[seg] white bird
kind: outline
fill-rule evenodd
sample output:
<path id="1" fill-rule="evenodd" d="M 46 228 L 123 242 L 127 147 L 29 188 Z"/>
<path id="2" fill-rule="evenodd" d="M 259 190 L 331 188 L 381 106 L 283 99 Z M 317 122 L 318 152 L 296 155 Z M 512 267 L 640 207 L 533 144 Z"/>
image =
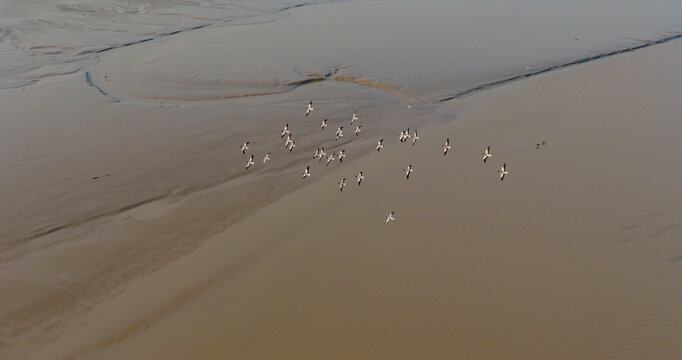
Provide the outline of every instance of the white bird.
<path id="1" fill-rule="evenodd" d="M 344 178 L 340 181 L 342 182 L 339 182 L 339 187 L 340 191 L 342 191 L 344 186 L 347 184 L 345 182 L 346 178 Z"/>
<path id="2" fill-rule="evenodd" d="M 360 186 L 362 181 L 364 178 L 363 172 L 361 171 L 356 177 L 358 185 L 359 186 Z"/>
<path id="3" fill-rule="evenodd" d="M 339 127 L 336 132 L 336 138 L 335 140 L 336 142 L 339 138 L 343 137 L 343 127 Z"/>
<path id="4" fill-rule="evenodd" d="M 376 145 L 376 149 L 379 153 L 383 147 L 383 143 L 384 139 L 380 139 L 377 143 Z"/>
<path id="5" fill-rule="evenodd" d="M 338 153 L 338 158 L 341 163 L 343 162 L 343 158 L 347 155 L 345 155 L 345 150 L 340 150 L 339 155 Z"/>
<path id="6" fill-rule="evenodd" d="M 248 142 L 243 143 L 241 146 L 241 150 L 244 155 L 246 151 L 247 150 L 249 149 L 248 145 L 251 143 L 247 141 Z"/>
<path id="7" fill-rule="evenodd" d="M 312 101 L 309 101 L 311 102 L 307 105 L 306 112 L 306 118 L 314 109 L 312 105 Z"/>
<path id="8" fill-rule="evenodd" d="M 309 169 L 310 166 L 308 165 L 302 174 L 302 178 L 304 179 L 311 176 Z"/>
<path id="9" fill-rule="evenodd" d="M 441 147 L 443 147 L 443 155 L 445 156 L 447 153 L 451 148 L 449 138 L 447 138 L 445 144 Z"/>
<path id="10" fill-rule="evenodd" d="M 351 125 L 357 120 L 358 120 L 356 112 L 354 112 L 351 119 L 350 123 Z"/>
<path id="11" fill-rule="evenodd" d="M 386 222 L 387 224 L 391 221 L 395 220 L 395 216 L 394 218 L 395 213 L 393 210 L 386 218 Z"/>
<path id="12" fill-rule="evenodd" d="M 289 152 L 292 152 L 294 148 L 296 145 L 294 141 L 293 140 L 290 144 L 288 150 L 289 148 Z"/>
<path id="13" fill-rule="evenodd" d="M 402 131 L 399 138 L 401 143 L 402 143 L 408 140 L 411 136 L 409 133 L 410 129 L 409 128 L 405 131 Z"/>
<path id="14" fill-rule="evenodd" d="M 508 174 L 508 171 L 506 171 L 506 164 L 505 162 L 498 172 L 500 175 L 500 180 L 503 181 L 504 177 L 504 176 Z"/>
<path id="15" fill-rule="evenodd" d="M 327 126 L 327 119 L 324 119 L 321 124 L 320 127 L 324 130 Z"/>
<path id="16" fill-rule="evenodd" d="M 354 132 L 357 137 L 361 131 L 361 127 L 363 126 L 360 125 L 358 126 L 357 126 Z"/>
<path id="17" fill-rule="evenodd" d="M 320 152 L 320 148 L 318 147 L 315 152 L 313 158 L 314 159 L 315 159 L 319 156 Z"/>
<path id="18" fill-rule="evenodd" d="M 264 164 L 268 161 L 270 160 L 270 155 L 271 153 L 270 152 L 266 154 L 263 159 L 263 164 Z"/>
<path id="19" fill-rule="evenodd" d="M 326 166 L 329 166 L 330 162 L 335 160 L 335 157 L 333 157 L 337 154 L 336 153 L 332 153 L 332 154 L 328 156 L 326 163 Z"/>
<path id="20" fill-rule="evenodd" d="M 406 179 L 409 179 L 410 174 L 414 171 L 413 170 L 411 163 L 407 168 L 403 169 L 404 170 L 406 175 Z"/>
<path id="21" fill-rule="evenodd" d="M 320 152 L 318 156 L 319 157 L 319 161 L 321 161 L 326 155 L 326 151 L 325 153 L 324 147 L 322 147 Z"/>
<path id="22" fill-rule="evenodd" d="M 285 135 L 290 134 L 290 132 L 288 128 L 288 123 L 286 123 L 282 131 L 281 135 L 282 139 Z"/>
<path id="23" fill-rule="evenodd" d="M 480 154 L 483 156 L 483 162 L 485 163 L 488 158 L 492 156 L 490 152 L 490 146 L 489 146 L 485 149 L 484 153 Z"/>
<path id="24" fill-rule="evenodd" d="M 291 134 L 287 135 L 287 138 L 285 142 L 285 148 L 287 148 L 288 149 L 292 142 L 293 144 L 293 141 L 291 139 L 291 135 L 289 135 Z"/>
<path id="25" fill-rule="evenodd" d="M 254 160 L 254 156 L 252 155 L 251 155 L 247 162 L 245 170 L 249 170 L 247 169 L 252 165 L 254 165 L 253 158 Z"/>
<path id="26" fill-rule="evenodd" d="M 415 144 L 419 139 L 418 132 L 417 134 L 417 129 L 415 129 L 414 134 L 412 137 L 413 141 L 412 139 L 412 146 L 416 145 Z"/>

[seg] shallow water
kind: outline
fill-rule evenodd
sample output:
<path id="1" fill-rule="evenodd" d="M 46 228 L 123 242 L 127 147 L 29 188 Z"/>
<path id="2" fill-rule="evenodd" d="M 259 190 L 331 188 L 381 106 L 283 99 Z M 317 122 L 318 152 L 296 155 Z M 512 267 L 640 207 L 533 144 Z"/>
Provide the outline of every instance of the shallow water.
<path id="1" fill-rule="evenodd" d="M 184 60 L 169 69 L 175 75 L 194 79 L 216 75 L 215 67 L 230 63 L 229 70 L 223 71 L 221 90 L 238 83 L 232 94 L 257 94 L 289 89 L 281 86 L 337 69 L 339 75 L 364 79 L 388 86 L 406 96 L 431 100 L 444 98 L 488 82 L 616 49 L 630 47 L 682 31 L 682 3 L 674 0 L 634 1 L 581 1 L 500 0 L 466 1 L 435 0 L 424 2 L 401 0 L 330 1 L 177 1 L 87 1 L 75 5 L 67 0 L 56 2 L 4 0 L 0 2 L 0 26 L 3 44 L 0 48 L 0 87 L 16 87 L 31 84 L 45 76 L 80 71 L 96 62 L 101 54 L 144 41 L 162 41 L 207 27 L 228 29 L 216 32 L 234 50 L 217 60 L 208 56 L 188 64 Z M 172 46 L 173 52 L 164 53 L 161 45 L 161 60 L 170 63 L 184 51 L 209 51 L 217 44 L 189 41 L 185 47 Z M 179 94 L 142 94 L 154 97 L 182 98 Z M 211 98 L 204 92 L 198 99 Z M 197 83 L 192 90 L 204 90 Z"/>

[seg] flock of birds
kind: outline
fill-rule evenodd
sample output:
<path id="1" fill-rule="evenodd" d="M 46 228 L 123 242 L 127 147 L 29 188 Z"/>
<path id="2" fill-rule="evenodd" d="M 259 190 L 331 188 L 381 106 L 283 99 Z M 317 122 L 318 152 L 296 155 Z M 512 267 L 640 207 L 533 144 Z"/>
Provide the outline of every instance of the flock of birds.
<path id="1" fill-rule="evenodd" d="M 313 160 L 316 159 L 321 162 L 326 159 L 326 166 L 337 159 L 342 163 L 343 159 L 346 155 L 344 149 L 339 150 L 338 154 L 334 152 L 328 156 L 324 147 L 318 147 L 313 156 Z M 413 147 L 419 140 L 417 129 L 415 129 L 413 134 L 410 133 L 410 127 L 408 129 L 401 131 L 398 138 L 401 143 L 407 143 L 411 141 Z M 281 132 L 281 138 L 285 139 L 284 146 L 291 153 L 297 144 L 292 139 L 288 123 L 286 123 Z M 505 162 L 497 172 L 502 182 L 508 173 Z M 481 155 L 484 163 L 493 156 L 489 145 Z M 446 138 L 443 148 L 443 156 L 446 156 L 451 147 L 449 138 Z M 407 181 L 414 170 L 411 163 L 403 171 Z M 302 179 L 311 178 L 310 165 L 307 165 L 302 173 Z M 343 137 L 343 126 L 339 126 L 335 133 L 335 142 Z M 253 155 L 252 153 L 246 163 L 245 169 L 247 170 L 255 164 Z M 306 108 L 305 116 L 308 117 L 314 109 L 312 100 L 310 101 Z M 361 170 L 355 177 L 359 187 L 365 178 Z M 250 142 L 246 141 L 241 146 L 241 151 L 244 156 L 249 148 Z M 395 220 L 395 211 L 391 211 L 386 218 L 386 224 Z M 377 152 L 382 152 L 384 139 L 380 139 L 375 146 Z M 349 125 L 353 125 L 358 119 L 357 112 L 353 112 Z M 359 136 L 362 130 L 362 125 L 357 125 L 354 131 L 355 136 Z M 344 178 L 338 183 L 340 192 L 346 185 L 346 178 Z M 262 161 L 265 165 L 270 159 L 271 154 L 269 151 L 264 157 Z M 324 119 L 320 126 L 323 131 L 326 128 L 328 119 Z"/>

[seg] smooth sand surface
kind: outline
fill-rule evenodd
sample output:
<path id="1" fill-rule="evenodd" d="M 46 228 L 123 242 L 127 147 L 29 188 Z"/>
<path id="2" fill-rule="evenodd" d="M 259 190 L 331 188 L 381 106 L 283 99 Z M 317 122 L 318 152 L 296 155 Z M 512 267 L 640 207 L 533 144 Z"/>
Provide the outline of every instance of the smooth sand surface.
<path id="1" fill-rule="evenodd" d="M 192 253 L 130 283 L 82 314 L 73 315 L 38 336 L 43 347 L 32 353 L 30 340 L 23 350 L 34 359 L 225 359 L 461 359 L 674 359 L 682 356 L 682 190 L 681 143 L 682 41 L 673 42 L 553 72 L 443 104 L 430 117 L 441 124 L 420 129 L 421 141 L 414 146 L 397 143 L 397 133 L 387 133 L 385 150 L 327 170 L 315 162 L 311 167 L 314 181 L 220 231 Z M 167 227 L 190 233 L 195 222 L 180 222 L 188 217 L 211 218 L 216 209 L 229 207 L 237 195 L 223 185 L 172 202 L 153 202 L 105 220 L 104 227 L 124 227 L 122 234 L 138 234 Z M 244 182 L 300 182 L 297 168 L 272 180 L 262 173 L 238 179 Z M 501 183 L 495 171 L 505 161 L 510 174 Z M 447 136 L 452 140 L 452 151 L 444 158 L 440 147 Z M 493 157 L 484 165 L 479 154 L 491 144 Z M 414 163 L 415 173 L 406 181 L 400 169 Z M 352 179 L 362 169 L 366 180 L 359 188 Z M 396 221 L 386 225 L 383 220 L 390 211 L 396 211 Z M 349 185 L 339 193 L 336 183 L 345 176 Z M 359 143 L 367 153 L 371 145 Z"/>

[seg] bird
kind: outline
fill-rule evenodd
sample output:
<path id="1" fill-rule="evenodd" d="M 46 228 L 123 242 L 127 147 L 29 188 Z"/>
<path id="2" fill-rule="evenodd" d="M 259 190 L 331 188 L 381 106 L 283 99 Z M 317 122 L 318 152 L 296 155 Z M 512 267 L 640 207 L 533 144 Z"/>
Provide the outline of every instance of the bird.
<path id="1" fill-rule="evenodd" d="M 254 156 L 252 155 L 251 155 L 247 162 L 245 170 L 249 170 L 247 169 L 252 165 L 254 165 L 253 158 L 254 160 Z"/>
<path id="2" fill-rule="evenodd" d="M 326 166 L 329 166 L 330 162 L 335 160 L 335 157 L 333 157 L 337 154 L 335 153 L 333 153 L 327 157 Z"/>
<path id="3" fill-rule="evenodd" d="M 346 178 L 343 178 L 339 183 L 339 187 L 340 191 L 342 191 L 344 186 L 347 184 L 345 182 Z"/>
<path id="4" fill-rule="evenodd" d="M 320 152 L 320 148 L 318 147 L 315 152 L 313 158 L 314 159 L 315 159 L 319 156 Z"/>
<path id="5" fill-rule="evenodd" d="M 318 156 L 319 157 L 319 161 L 321 161 L 326 155 L 326 151 L 325 153 L 324 147 L 322 147 L 320 152 Z"/>
<path id="6" fill-rule="evenodd" d="M 311 176 L 309 169 L 311 167 L 308 165 L 302 174 L 302 178 L 304 179 Z"/>
<path id="7" fill-rule="evenodd" d="M 360 125 L 358 126 L 357 126 L 354 132 L 356 136 L 359 136 L 360 131 L 361 133 L 361 128 L 362 126 Z"/>
<path id="8" fill-rule="evenodd" d="M 313 105 L 311 100 L 307 106 L 306 111 L 306 117 L 314 110 Z"/>
<path id="9" fill-rule="evenodd" d="M 336 138 L 335 140 L 336 142 L 339 138 L 343 137 L 343 127 L 339 127 L 336 132 Z"/>
<path id="10" fill-rule="evenodd" d="M 384 139 L 380 139 L 377 143 L 376 145 L 376 149 L 379 153 L 383 147 L 383 143 Z"/>
<path id="11" fill-rule="evenodd" d="M 403 143 L 407 141 L 411 136 L 409 133 L 410 129 L 409 128 L 406 130 L 401 132 L 399 138 L 401 143 Z"/>
<path id="12" fill-rule="evenodd" d="M 489 146 L 485 149 L 484 153 L 480 154 L 483 156 L 483 162 L 485 163 L 488 158 L 492 156 L 490 152 L 490 146 Z"/>
<path id="13" fill-rule="evenodd" d="M 406 175 L 406 179 L 409 179 L 410 174 L 413 172 L 412 164 L 411 164 L 406 168 L 402 170 L 404 170 Z"/>
<path id="14" fill-rule="evenodd" d="M 288 150 L 289 148 L 289 152 L 292 152 L 294 148 L 296 145 L 294 141 L 293 140 L 290 144 Z"/>
<path id="15" fill-rule="evenodd" d="M 447 153 L 451 148 L 449 138 L 447 138 L 445 144 L 441 147 L 443 147 L 443 155 L 445 156 Z"/>
<path id="16" fill-rule="evenodd" d="M 343 158 L 347 155 L 345 155 L 345 149 L 344 151 L 343 149 L 339 151 L 338 158 L 341 163 L 343 162 Z"/>
<path id="17" fill-rule="evenodd" d="M 391 221 L 395 220 L 395 216 L 394 218 L 395 213 L 393 210 L 386 218 L 386 222 L 387 224 Z"/>
<path id="18" fill-rule="evenodd" d="M 271 153 L 270 152 L 266 154 L 263 159 L 263 164 L 264 164 L 268 161 L 270 160 L 270 155 Z"/>
<path id="19" fill-rule="evenodd" d="M 243 143 L 241 146 L 241 150 L 244 155 L 246 151 L 247 150 L 249 149 L 248 145 L 251 143 L 247 141 L 248 142 Z"/>
<path id="20" fill-rule="evenodd" d="M 288 123 L 286 123 L 282 131 L 281 135 L 282 139 L 285 135 L 290 134 L 290 132 L 288 128 Z"/>
<path id="21" fill-rule="evenodd" d="M 500 180 L 503 181 L 504 177 L 504 176 L 508 174 L 508 171 L 506 171 L 506 164 L 505 162 L 498 172 L 500 175 Z"/>
<path id="22" fill-rule="evenodd" d="M 287 148 L 288 149 L 293 142 L 291 139 L 291 135 L 287 135 L 287 138 L 285 142 L 285 148 Z"/>
<path id="23" fill-rule="evenodd" d="M 357 119 L 358 121 L 357 115 L 357 114 L 358 113 L 354 112 L 351 119 L 350 124 L 352 125 Z"/>
<path id="24" fill-rule="evenodd" d="M 362 181 L 364 178 L 363 172 L 361 170 L 361 173 L 360 171 L 356 177 L 358 185 L 359 186 L 360 186 Z"/>
<path id="25" fill-rule="evenodd" d="M 415 144 L 419 139 L 418 132 L 417 134 L 417 129 L 415 129 L 414 134 L 412 137 L 413 141 L 412 139 L 412 146 L 416 145 Z"/>
<path id="26" fill-rule="evenodd" d="M 321 124 L 320 127 L 324 130 L 327 126 L 327 119 L 324 119 Z"/>

